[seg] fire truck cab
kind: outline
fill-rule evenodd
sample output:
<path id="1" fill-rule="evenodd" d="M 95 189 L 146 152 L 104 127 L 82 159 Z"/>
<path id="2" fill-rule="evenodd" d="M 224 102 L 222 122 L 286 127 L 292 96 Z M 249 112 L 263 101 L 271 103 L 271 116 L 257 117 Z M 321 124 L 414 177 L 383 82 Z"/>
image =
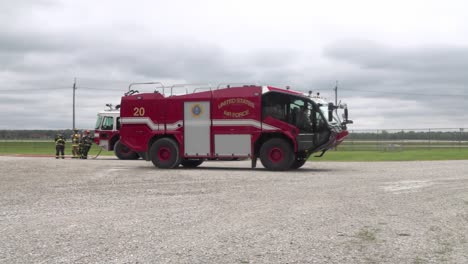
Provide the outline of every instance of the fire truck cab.
<path id="1" fill-rule="evenodd" d="M 347 108 L 342 121 L 338 114 L 338 108 L 345 108 L 344 105 L 336 106 L 318 97 L 309 96 L 300 92 L 268 86 L 248 85 L 233 87 L 228 86 L 202 91 L 196 89 L 191 93 L 174 96 L 173 87 L 161 87 L 150 93 L 139 93 L 130 89 L 121 99 L 121 124 L 120 132 L 121 142 L 153 163 L 157 168 L 175 168 L 181 165 L 185 167 L 196 167 L 206 160 L 223 160 L 237 158 L 250 158 L 254 168 L 258 157 L 267 170 L 287 170 L 301 168 L 312 153 L 319 152 L 324 153 L 340 144 L 347 135 L 346 124 L 351 123 L 347 118 Z"/>
<path id="2" fill-rule="evenodd" d="M 117 108 L 113 108 L 111 104 L 106 104 L 110 109 L 98 112 L 97 119 L 95 127 L 94 139 L 94 143 L 99 146 L 104 150 L 109 151 L 114 151 L 115 155 L 120 159 L 124 160 L 135 159 L 139 158 L 139 154 L 131 150 L 120 142 L 120 135 L 119 131 L 120 127 L 120 110 Z"/>

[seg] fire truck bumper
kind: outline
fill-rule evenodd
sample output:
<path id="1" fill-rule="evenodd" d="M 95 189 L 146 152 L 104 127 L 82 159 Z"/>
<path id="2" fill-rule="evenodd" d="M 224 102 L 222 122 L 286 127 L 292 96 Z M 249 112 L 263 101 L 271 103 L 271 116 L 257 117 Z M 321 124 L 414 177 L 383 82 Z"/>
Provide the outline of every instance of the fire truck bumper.
<path id="1" fill-rule="evenodd" d="M 298 152 L 314 149 L 314 134 L 310 133 L 307 134 L 300 134 L 296 137 L 297 141 L 298 148 Z"/>

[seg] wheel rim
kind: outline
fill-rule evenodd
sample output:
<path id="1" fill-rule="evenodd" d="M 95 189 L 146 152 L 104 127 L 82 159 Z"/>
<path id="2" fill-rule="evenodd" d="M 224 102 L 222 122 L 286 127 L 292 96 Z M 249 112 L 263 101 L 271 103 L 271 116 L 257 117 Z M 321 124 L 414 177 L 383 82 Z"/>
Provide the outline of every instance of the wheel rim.
<path id="1" fill-rule="evenodd" d="M 284 156 L 283 150 L 279 148 L 272 148 L 271 150 L 270 148 L 269 154 L 268 156 L 271 162 L 276 163 L 277 163 L 283 160 Z"/>
<path id="2" fill-rule="evenodd" d="M 170 149 L 166 147 L 161 147 L 163 148 L 160 148 L 158 152 L 158 156 L 161 161 L 166 161 L 170 159 L 171 153 Z"/>

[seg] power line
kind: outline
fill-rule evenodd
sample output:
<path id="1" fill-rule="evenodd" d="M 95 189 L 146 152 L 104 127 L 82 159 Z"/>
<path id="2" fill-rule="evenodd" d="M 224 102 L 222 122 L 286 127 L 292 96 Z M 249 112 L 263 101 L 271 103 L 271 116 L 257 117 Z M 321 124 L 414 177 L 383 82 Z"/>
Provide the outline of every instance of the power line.
<path id="1" fill-rule="evenodd" d="M 417 93 L 399 92 L 381 91 L 376 91 L 360 89 L 348 88 L 340 88 L 341 93 L 355 92 L 359 92 L 381 94 L 399 95 L 418 96 L 426 96 L 449 97 L 467 97 L 468 94 L 451 94 Z M 56 87 L 34 88 L 28 88 L 6 89 L 1 89 L 0 87 L 0 92 L 9 92 L 7 93 L 16 92 L 38 92 L 45 91 L 62 90 L 67 91 L 71 87 L 63 87 Z M 123 88 L 103 88 L 83 86 L 77 86 L 76 89 L 101 91 L 120 91 L 125 92 L 127 88 L 121 87 Z M 323 88 L 316 91 L 324 92 Z"/>
<path id="2" fill-rule="evenodd" d="M 88 87 L 78 86 L 77 89 L 93 90 L 97 90 L 114 91 L 126 91 L 125 89 L 121 88 L 102 88 Z"/>
<path id="3" fill-rule="evenodd" d="M 119 83 L 127 85 L 133 81 L 119 80 L 101 79 L 90 78 L 86 77 L 80 77 L 76 79 L 79 81 L 93 82 L 106 83 Z"/>
<path id="4" fill-rule="evenodd" d="M 62 90 L 69 89 L 69 87 L 50 87 L 46 88 L 28 88 L 20 89 L 22 88 L 14 89 L 0 89 L 1 92 L 15 92 L 32 91 L 36 91 L 40 92 L 41 91 L 58 90 Z"/>
<path id="5" fill-rule="evenodd" d="M 28 88 L 8 89 L 0 89 L 0 92 L 28 92 L 35 91 L 39 92 L 44 91 L 59 90 L 63 90 L 65 91 L 71 88 L 69 87 L 48 87 L 46 88 Z M 87 87 L 77 86 L 76 88 L 77 90 L 81 89 L 86 90 L 95 90 L 114 91 L 126 91 L 126 89 L 124 88 L 103 88 Z"/>

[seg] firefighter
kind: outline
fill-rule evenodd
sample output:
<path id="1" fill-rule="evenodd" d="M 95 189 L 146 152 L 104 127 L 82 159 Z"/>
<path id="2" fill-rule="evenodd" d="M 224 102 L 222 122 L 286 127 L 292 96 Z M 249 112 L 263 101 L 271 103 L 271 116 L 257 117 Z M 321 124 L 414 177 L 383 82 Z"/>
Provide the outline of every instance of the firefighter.
<path id="1" fill-rule="evenodd" d="M 282 106 L 279 104 L 273 104 L 275 105 L 271 105 L 265 106 L 265 115 L 268 116 L 282 120 L 284 120 L 284 114 Z"/>
<path id="2" fill-rule="evenodd" d="M 273 109 L 273 111 L 272 116 L 278 119 L 283 120 L 284 120 L 284 113 L 280 104 L 276 104 Z"/>
<path id="3" fill-rule="evenodd" d="M 308 112 L 305 106 L 300 106 L 299 111 L 297 117 L 297 126 L 302 129 L 307 130 L 309 130 L 312 126 L 310 121 L 310 117 L 308 116 Z"/>
<path id="4" fill-rule="evenodd" d="M 64 159 L 65 144 L 65 140 L 62 134 L 57 134 L 55 138 L 56 150 L 56 159 L 59 159 L 61 154 L 61 158 Z"/>
<path id="5" fill-rule="evenodd" d="M 92 138 L 89 136 L 90 132 L 89 130 L 86 130 L 83 136 L 81 137 L 79 146 L 80 158 L 81 159 L 87 159 L 88 153 L 91 147 L 92 143 Z"/>
<path id="6" fill-rule="evenodd" d="M 79 145 L 81 136 L 78 132 L 78 129 L 74 128 L 74 132 L 71 137 L 72 143 L 72 158 L 78 158 L 80 157 L 79 150 Z"/>

